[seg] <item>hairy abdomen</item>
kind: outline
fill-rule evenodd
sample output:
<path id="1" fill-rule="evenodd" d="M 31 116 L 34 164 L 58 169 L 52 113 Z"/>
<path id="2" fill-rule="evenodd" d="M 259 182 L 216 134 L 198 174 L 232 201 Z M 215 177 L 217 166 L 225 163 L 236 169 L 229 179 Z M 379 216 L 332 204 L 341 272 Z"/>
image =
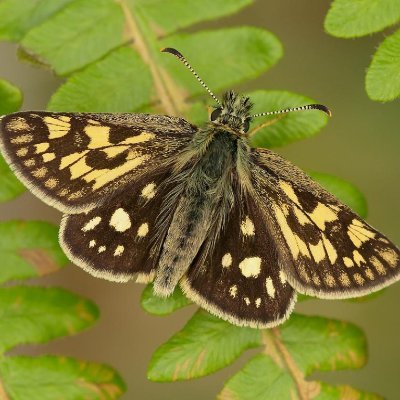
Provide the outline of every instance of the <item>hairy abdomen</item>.
<path id="1" fill-rule="evenodd" d="M 191 263 L 198 253 L 201 246 L 209 233 L 210 226 L 218 214 L 229 212 L 220 204 L 225 204 L 224 199 L 228 192 L 231 184 L 230 180 L 231 172 L 235 165 L 236 153 L 236 139 L 226 132 L 219 132 L 215 136 L 204 155 L 179 184 L 184 185 L 183 194 L 178 201 L 178 205 L 175 211 L 164 243 L 154 284 L 154 290 L 157 295 L 167 296 L 172 293 L 179 280 L 189 267 Z"/>

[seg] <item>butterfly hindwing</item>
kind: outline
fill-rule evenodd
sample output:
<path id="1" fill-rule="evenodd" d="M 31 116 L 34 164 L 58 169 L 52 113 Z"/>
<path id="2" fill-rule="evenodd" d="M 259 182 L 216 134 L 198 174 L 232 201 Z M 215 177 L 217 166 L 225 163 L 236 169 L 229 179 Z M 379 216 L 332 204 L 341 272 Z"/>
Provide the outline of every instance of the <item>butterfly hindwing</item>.
<path id="1" fill-rule="evenodd" d="M 51 205 L 66 213 L 78 213 L 89 210 L 102 202 L 104 198 L 138 177 L 156 169 L 184 147 L 191 139 L 196 128 L 183 119 L 165 116 L 141 114 L 97 114 L 75 113 L 21 112 L 2 117 L 0 121 L 0 148 L 12 169 L 34 194 Z"/>
<path id="2" fill-rule="evenodd" d="M 161 212 L 166 195 L 171 191 L 171 185 L 167 179 L 170 174 L 169 170 L 164 170 L 152 175 L 147 175 L 124 188 L 124 191 L 109 198 L 100 206 L 86 213 L 74 215 L 64 215 L 60 230 L 60 242 L 64 251 L 73 262 L 93 275 L 114 281 L 127 281 L 134 278 L 139 282 L 148 282 L 153 280 L 163 242 L 174 210 L 169 208 L 169 214 L 165 215 Z"/>
<path id="3" fill-rule="evenodd" d="M 275 241 L 280 252 L 281 263 L 292 286 L 299 292 L 323 298 L 344 298 L 360 296 L 380 289 L 399 279 L 400 271 L 400 253 L 394 244 L 364 221 L 345 205 L 340 202 L 318 184 L 305 175 L 302 171 L 272 152 L 258 149 L 252 153 L 256 164 L 253 170 L 254 183 L 260 199 L 267 199 L 264 206 L 269 216 L 268 221 L 274 232 Z"/>
<path id="4" fill-rule="evenodd" d="M 250 326 L 260 328 L 272 327 L 282 322 L 288 317 L 294 306 L 296 299 L 296 293 L 288 283 L 283 269 L 279 266 L 277 250 L 265 223 L 265 218 L 250 196 L 241 198 L 236 192 L 234 207 L 230 212 L 227 223 L 221 232 L 214 248 L 207 248 L 207 241 L 204 246 L 205 258 L 201 252 L 181 281 L 181 286 L 185 294 L 193 301 L 212 313 L 238 325 Z"/>

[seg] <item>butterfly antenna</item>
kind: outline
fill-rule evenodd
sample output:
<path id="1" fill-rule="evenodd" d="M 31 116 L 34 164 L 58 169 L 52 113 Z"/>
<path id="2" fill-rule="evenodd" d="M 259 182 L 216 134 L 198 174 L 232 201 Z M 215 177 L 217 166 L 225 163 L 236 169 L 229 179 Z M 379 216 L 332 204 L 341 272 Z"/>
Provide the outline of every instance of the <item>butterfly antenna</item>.
<path id="1" fill-rule="evenodd" d="M 165 48 L 160 51 L 163 52 L 169 53 L 175 56 L 189 69 L 196 78 L 198 81 L 206 90 L 215 101 L 221 106 L 221 102 L 219 100 L 203 81 L 186 59 L 180 52 L 173 48 Z"/>
<path id="2" fill-rule="evenodd" d="M 267 112 L 259 113 L 252 115 L 253 119 L 255 117 L 272 115 L 283 114 L 291 112 L 302 111 L 313 109 L 316 109 L 322 111 L 331 117 L 333 115 L 332 114 L 329 108 L 323 105 L 319 104 L 312 104 L 303 106 L 284 109 L 276 111 Z"/>

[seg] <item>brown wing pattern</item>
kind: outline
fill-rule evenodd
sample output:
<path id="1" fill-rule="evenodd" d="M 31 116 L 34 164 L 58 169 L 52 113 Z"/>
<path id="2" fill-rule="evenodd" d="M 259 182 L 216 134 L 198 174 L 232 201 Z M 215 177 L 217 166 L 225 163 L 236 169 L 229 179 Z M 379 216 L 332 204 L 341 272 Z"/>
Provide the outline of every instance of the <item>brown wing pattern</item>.
<path id="1" fill-rule="evenodd" d="M 60 230 L 60 244 L 70 260 L 93 275 L 110 280 L 121 282 L 136 278 L 137 282 L 148 282 L 153 280 L 159 257 L 173 212 L 173 207 L 168 208 L 168 215 L 162 212 L 162 204 L 173 186 L 167 179 L 170 174 L 169 170 L 165 170 L 153 175 L 147 175 L 128 185 L 123 192 L 117 194 L 108 199 L 100 206 L 86 213 L 75 215 L 64 215 Z"/>
<path id="2" fill-rule="evenodd" d="M 238 194 L 226 225 L 219 237 L 214 249 L 209 250 L 207 241 L 202 250 L 207 255 L 204 259 L 202 251 L 181 281 L 181 286 L 185 294 L 192 300 L 208 311 L 235 324 L 260 328 L 272 327 L 284 321 L 292 311 L 296 300 L 296 294 L 287 281 L 285 273 L 279 265 L 277 250 L 265 223 L 265 218 L 252 198 L 241 198 Z"/>
<path id="3" fill-rule="evenodd" d="M 31 191 L 44 201 L 64 212 L 72 214 L 88 211 L 103 201 L 106 197 L 133 180 L 156 169 L 184 147 L 191 139 L 197 128 L 182 119 L 173 117 L 142 114 L 105 114 L 30 112 L 21 112 L 2 117 L 0 121 L 0 149 L 13 170 Z"/>
<path id="4" fill-rule="evenodd" d="M 259 203 L 268 216 L 267 220 L 269 225 L 274 231 L 281 264 L 291 285 L 299 292 L 323 298 L 344 298 L 360 296 L 380 289 L 400 279 L 400 252 L 396 246 L 352 211 L 297 168 L 274 153 L 258 149 L 253 152 L 253 181 Z"/>

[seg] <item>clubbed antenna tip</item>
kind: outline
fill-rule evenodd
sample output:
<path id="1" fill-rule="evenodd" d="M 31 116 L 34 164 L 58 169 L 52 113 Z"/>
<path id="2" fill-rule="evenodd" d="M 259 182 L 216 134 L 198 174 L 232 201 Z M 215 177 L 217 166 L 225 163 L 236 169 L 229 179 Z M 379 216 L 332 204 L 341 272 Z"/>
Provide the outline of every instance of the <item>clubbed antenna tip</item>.
<path id="1" fill-rule="evenodd" d="M 324 112 L 325 113 L 330 117 L 332 117 L 332 113 L 330 109 L 327 106 L 319 104 L 312 104 L 314 105 L 310 105 L 310 109 L 317 109 Z"/>
<path id="2" fill-rule="evenodd" d="M 208 87 L 192 67 L 183 55 L 177 50 L 176 49 L 167 47 L 162 49 L 161 48 L 161 52 L 168 53 L 172 54 L 180 60 L 192 73 L 196 78 L 198 81 L 206 90 L 215 101 L 221 106 L 221 104 L 217 97 L 214 94 Z"/>
<path id="3" fill-rule="evenodd" d="M 165 47 L 167 48 L 163 48 L 162 47 L 161 52 L 169 53 L 174 55 L 179 58 L 184 58 L 182 54 L 177 50 L 173 48 Z"/>

